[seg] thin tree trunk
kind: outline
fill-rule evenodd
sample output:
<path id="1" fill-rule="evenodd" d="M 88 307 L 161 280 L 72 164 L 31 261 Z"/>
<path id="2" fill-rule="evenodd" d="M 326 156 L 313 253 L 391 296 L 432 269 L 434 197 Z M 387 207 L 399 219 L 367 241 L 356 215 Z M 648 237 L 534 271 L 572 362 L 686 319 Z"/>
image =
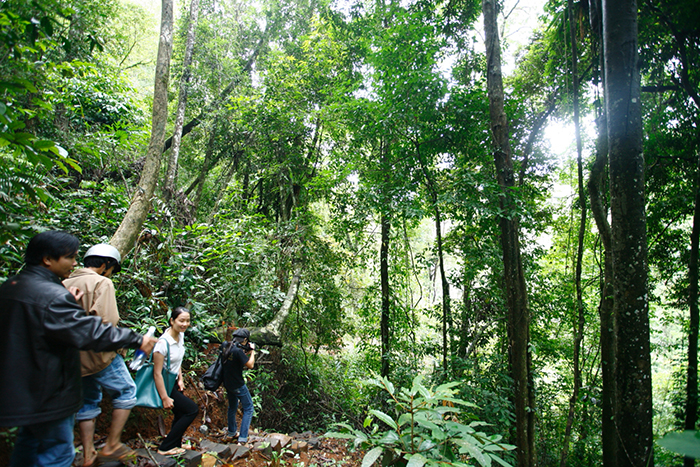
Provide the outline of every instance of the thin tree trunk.
<path id="1" fill-rule="evenodd" d="M 574 328 L 573 367 L 573 386 L 572 393 L 569 403 L 569 411 L 565 431 L 564 441 L 560 461 L 560 467 L 565 467 L 567 461 L 571 436 L 576 412 L 576 405 L 582 383 L 580 357 L 585 321 L 585 312 L 581 280 L 587 215 L 586 196 L 584 183 L 579 108 L 579 99 L 578 62 L 575 21 L 573 17 L 574 11 L 573 0 L 567 0 L 567 6 L 571 44 L 572 64 L 572 80 L 573 108 L 577 155 L 578 181 L 578 188 L 580 215 L 577 255 L 576 260 L 575 277 L 577 319 Z"/>
<path id="2" fill-rule="evenodd" d="M 270 20 L 268 17 L 267 25 L 263 35 L 257 45 L 256 49 L 241 70 L 241 75 L 236 76 L 210 105 L 209 105 L 198 115 L 182 127 L 182 138 L 199 125 L 218 109 L 218 108 L 226 99 L 236 86 L 240 83 L 242 74 L 249 73 L 252 69 L 256 59 L 265 44 L 266 44 L 270 26 Z M 173 141 L 173 135 L 165 141 L 162 150 L 163 152 L 167 151 L 172 145 Z"/>
<path id="3" fill-rule="evenodd" d="M 416 152 L 425 180 L 426 186 L 430 195 L 435 215 L 435 222 L 436 242 L 438 257 L 442 291 L 443 329 L 443 369 L 446 373 L 448 369 L 448 356 L 450 347 L 449 336 L 452 321 L 451 316 L 450 289 L 446 273 L 444 257 L 442 233 L 441 230 L 441 213 L 438 202 L 437 190 L 430 174 L 422 158 L 419 144 L 414 141 Z"/>
<path id="4" fill-rule="evenodd" d="M 603 246 L 603 271 L 600 289 L 601 296 L 599 305 L 601 361 L 603 383 L 602 388 L 602 431 L 603 467 L 614 467 L 616 463 L 618 444 L 618 439 L 614 421 L 616 385 L 615 376 L 615 361 L 617 329 L 613 314 L 612 265 L 612 247 L 611 230 L 608 220 L 608 213 L 603 200 L 603 182 L 607 161 L 607 125 L 604 112 L 600 117 L 599 131 L 596 160 L 592 166 L 588 186 L 588 190 L 591 202 L 591 209 Z"/>
<path id="5" fill-rule="evenodd" d="M 273 320 L 264 329 L 276 336 L 279 336 L 281 328 L 289 315 L 293 304 L 298 294 L 299 286 L 300 282 L 301 268 L 297 266 L 291 281 L 284 301 L 280 309 Z"/>
<path id="6" fill-rule="evenodd" d="M 443 330 L 443 369 L 447 374 L 450 349 L 450 344 L 449 333 L 451 326 L 451 318 L 450 289 L 446 273 L 441 228 L 441 213 L 437 203 L 437 195 L 434 195 L 434 202 L 436 239 L 442 290 Z"/>
<path id="7" fill-rule="evenodd" d="M 141 174 L 138 186 L 133 197 L 129 208 L 125 216 L 110 242 L 124 256 L 132 249 L 151 208 L 151 199 L 158 181 L 163 145 L 168 114 L 167 107 L 168 101 L 167 97 L 170 61 L 172 49 L 173 31 L 173 0 L 162 0 L 161 26 L 155 76 L 151 138 L 149 144 L 145 161 Z"/>
<path id="8" fill-rule="evenodd" d="M 686 430 L 695 430 L 698 419 L 698 336 L 700 316 L 698 305 L 698 284 L 699 268 L 698 263 L 700 231 L 700 157 L 696 171 L 694 187 L 695 189 L 693 225 L 691 235 L 691 246 L 688 276 L 689 281 L 688 294 L 690 318 L 688 344 L 688 370 L 686 392 L 686 414 L 684 426 Z M 685 457 L 684 462 L 684 467 L 692 467 L 696 464 L 694 458 Z"/>
<path id="9" fill-rule="evenodd" d="M 226 170 L 217 181 L 215 186 L 219 187 L 217 191 L 212 209 L 208 216 L 207 221 L 208 223 L 212 223 L 214 218 L 218 211 L 220 204 L 224 197 L 227 188 L 237 169 L 237 165 L 235 161 L 231 161 L 228 168 Z M 198 189 L 196 201 L 198 206 L 201 199 L 201 190 Z"/>
<path id="10" fill-rule="evenodd" d="M 183 73 L 180 82 L 178 105 L 176 116 L 175 125 L 172 138 L 172 150 L 170 154 L 164 187 L 163 188 L 163 194 L 166 200 L 170 200 L 176 189 L 176 183 L 180 146 L 186 106 L 188 97 L 188 87 L 190 82 L 192 57 L 199 11 L 199 0 L 191 0 L 189 22 L 183 64 Z"/>
<path id="11" fill-rule="evenodd" d="M 380 258 L 381 307 L 380 329 L 381 331 L 381 375 L 384 377 L 388 376 L 390 371 L 390 361 L 389 357 L 390 349 L 389 334 L 390 312 L 390 296 L 388 264 L 390 233 L 390 221 L 389 216 L 385 213 L 381 213 L 381 235 Z"/>
<path id="12" fill-rule="evenodd" d="M 508 331 L 510 364 L 514 385 L 514 400 L 516 424 L 517 463 L 519 467 L 535 466 L 534 419 L 533 394 L 530 387 L 529 317 L 525 279 L 520 252 L 519 235 L 519 222 L 516 213 L 513 191 L 515 180 L 509 137 L 508 123 L 504 108 L 504 97 L 502 77 L 500 43 L 497 20 L 497 0 L 483 0 L 482 7 L 484 16 L 487 62 L 487 81 L 492 135 L 494 140 L 494 159 L 498 182 L 501 189 L 500 206 L 502 214 L 499 219 L 500 225 L 508 315 Z"/>
<path id="13" fill-rule="evenodd" d="M 197 194 L 196 199 L 199 199 L 199 192 L 209 171 L 214 167 L 223 153 L 224 152 L 219 152 L 218 156 L 214 157 L 215 144 L 216 138 L 216 130 L 214 126 L 211 130 L 205 152 L 205 157 L 197 177 L 184 192 L 184 196 L 188 196 L 197 187 Z M 194 202 L 196 208 L 198 203 Z"/>
<path id="14" fill-rule="evenodd" d="M 603 30 L 605 57 L 605 98 L 607 114 L 611 203 L 614 314 L 617 324 L 616 380 L 617 384 L 615 421 L 620 444 L 617 459 L 617 466 L 653 466 L 652 395 L 647 276 L 647 243 L 644 186 L 644 162 L 642 154 L 642 129 L 637 31 L 637 6 L 635 0 L 603 0 Z"/>
<path id="15" fill-rule="evenodd" d="M 612 237 L 604 195 L 607 191 L 604 182 L 608 160 L 607 119 L 605 109 L 600 103 L 602 99 L 596 99 L 597 114 L 596 123 L 598 135 L 596 145 L 596 158 L 591 170 L 588 187 L 592 213 L 603 245 L 603 270 L 601 275 L 599 312 L 600 322 L 600 342 L 602 381 L 602 403 L 601 442 L 603 455 L 602 462 L 604 467 L 615 467 L 619 444 L 614 420 L 616 387 L 615 372 L 616 339 L 617 333 L 613 312 L 612 267 Z M 598 55 L 600 78 L 604 86 L 605 81 L 604 66 L 604 44 L 602 34 L 602 7 L 601 0 L 589 0 L 589 15 L 594 40 L 597 45 L 593 52 Z"/>

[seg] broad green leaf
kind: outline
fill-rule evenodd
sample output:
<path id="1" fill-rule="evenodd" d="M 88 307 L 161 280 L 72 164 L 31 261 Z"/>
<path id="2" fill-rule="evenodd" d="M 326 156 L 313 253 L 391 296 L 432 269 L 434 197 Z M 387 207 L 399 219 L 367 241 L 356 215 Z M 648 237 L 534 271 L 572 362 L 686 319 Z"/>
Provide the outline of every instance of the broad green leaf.
<path id="1" fill-rule="evenodd" d="M 382 380 L 386 387 L 386 389 L 390 394 L 394 394 L 395 392 L 395 388 L 393 384 L 388 379 L 384 378 Z"/>
<path id="2" fill-rule="evenodd" d="M 374 415 L 392 428 L 396 430 L 398 427 L 395 421 L 388 415 L 381 411 L 372 409 L 369 412 Z"/>
<path id="3" fill-rule="evenodd" d="M 17 83 L 21 84 L 24 88 L 30 92 L 35 93 L 39 92 L 38 91 L 34 84 L 30 81 L 25 79 L 18 78 L 20 79 L 17 79 Z"/>
<path id="4" fill-rule="evenodd" d="M 489 423 L 482 421 L 477 420 L 472 422 L 468 425 L 471 427 L 482 426 L 492 426 Z"/>
<path id="5" fill-rule="evenodd" d="M 399 416 L 398 421 L 398 426 L 401 427 L 407 424 L 412 422 L 413 418 L 410 413 L 403 413 Z"/>
<path id="6" fill-rule="evenodd" d="M 46 140 L 38 140 L 34 142 L 34 146 L 36 149 L 43 150 L 48 150 L 56 146 L 54 141 Z"/>
<path id="7" fill-rule="evenodd" d="M 416 421 L 419 425 L 426 428 L 430 430 L 442 431 L 442 428 L 436 424 L 428 420 L 423 419 L 421 418 L 417 418 Z"/>
<path id="8" fill-rule="evenodd" d="M 383 444 L 392 444 L 396 443 L 399 439 L 398 434 L 394 431 L 388 431 L 384 433 L 384 435 L 380 438 L 379 442 Z"/>
<path id="9" fill-rule="evenodd" d="M 693 431 L 687 430 L 682 432 L 674 432 L 668 433 L 658 440 L 659 445 L 669 450 L 683 455 L 687 457 L 700 458 L 700 431 Z"/>
<path id="10" fill-rule="evenodd" d="M 467 444 L 465 447 L 471 456 L 475 459 L 484 467 L 490 467 L 491 463 L 491 457 L 486 455 L 475 445 Z"/>
<path id="11" fill-rule="evenodd" d="M 375 462 L 381 455 L 383 451 L 383 447 L 375 447 L 366 453 L 363 459 L 361 467 L 371 467 Z"/>
<path id="12" fill-rule="evenodd" d="M 426 451 L 431 449 L 435 447 L 437 445 L 430 439 L 424 439 L 419 446 L 419 450 L 422 451 Z"/>
<path id="13" fill-rule="evenodd" d="M 434 395 L 430 393 L 430 391 L 422 385 L 418 385 L 418 390 L 423 397 L 427 399 L 430 399 L 434 397 Z"/>
<path id="14" fill-rule="evenodd" d="M 428 461 L 425 457 L 420 454 L 415 454 L 411 455 L 407 464 L 406 467 L 421 467 Z"/>
<path id="15" fill-rule="evenodd" d="M 441 414 L 454 413 L 461 413 L 461 410 L 457 408 L 453 407 L 445 406 L 439 406 L 434 408 L 435 411 Z"/>
<path id="16" fill-rule="evenodd" d="M 422 386 L 423 388 L 422 380 L 423 382 L 423 376 L 420 374 L 413 379 L 412 385 L 411 394 L 414 395 L 419 391 Z"/>
<path id="17" fill-rule="evenodd" d="M 462 384 L 462 382 L 458 381 L 451 381 L 453 382 L 449 382 L 439 385 L 435 390 L 435 392 L 448 392 L 452 394 L 454 393 L 453 388 Z"/>
<path id="18" fill-rule="evenodd" d="M 500 458 L 500 457 L 493 454 L 488 454 L 488 455 L 491 459 L 495 461 L 499 464 L 505 467 L 513 467 L 511 464 Z"/>
<path id="19" fill-rule="evenodd" d="M 483 446 L 484 451 L 497 452 L 501 452 L 509 450 L 505 448 L 502 445 L 493 443 L 495 444 L 487 444 Z"/>

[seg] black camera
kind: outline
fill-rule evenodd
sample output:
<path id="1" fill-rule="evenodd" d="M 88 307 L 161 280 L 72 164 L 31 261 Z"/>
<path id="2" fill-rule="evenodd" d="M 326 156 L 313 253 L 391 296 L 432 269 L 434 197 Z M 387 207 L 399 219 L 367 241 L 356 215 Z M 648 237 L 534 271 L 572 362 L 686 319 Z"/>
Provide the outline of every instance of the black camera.
<path id="1" fill-rule="evenodd" d="M 255 344 L 250 342 L 246 342 L 245 344 L 238 342 L 236 342 L 235 345 L 240 348 L 244 350 L 247 353 L 255 349 Z"/>

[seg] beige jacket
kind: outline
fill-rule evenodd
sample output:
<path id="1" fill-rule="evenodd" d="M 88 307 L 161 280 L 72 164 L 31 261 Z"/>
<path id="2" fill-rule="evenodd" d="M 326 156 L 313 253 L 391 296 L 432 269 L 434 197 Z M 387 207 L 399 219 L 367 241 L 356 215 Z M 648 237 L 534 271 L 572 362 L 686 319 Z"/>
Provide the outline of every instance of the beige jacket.
<path id="1" fill-rule="evenodd" d="M 104 323 L 117 326 L 120 318 L 118 311 L 114 286 L 111 280 L 98 274 L 91 269 L 83 268 L 73 272 L 69 278 L 62 282 L 66 288 L 74 286 L 79 288 L 84 294 L 79 303 L 85 309 L 87 314 L 101 316 Z M 116 352 L 112 351 L 103 352 L 81 351 L 80 354 L 82 370 L 80 375 L 85 376 L 97 373 L 107 367 L 116 356 Z"/>

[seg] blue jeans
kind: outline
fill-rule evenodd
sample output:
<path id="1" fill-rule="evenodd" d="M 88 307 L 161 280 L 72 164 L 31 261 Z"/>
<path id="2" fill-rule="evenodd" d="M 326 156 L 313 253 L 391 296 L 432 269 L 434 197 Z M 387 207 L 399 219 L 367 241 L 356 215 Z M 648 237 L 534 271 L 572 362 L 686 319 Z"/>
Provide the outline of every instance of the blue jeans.
<path id="1" fill-rule="evenodd" d="M 10 460 L 10 467 L 70 467 L 76 454 L 73 444 L 74 414 L 69 417 L 59 420 L 34 424 L 21 427 L 15 443 L 15 447 Z"/>
<path id="2" fill-rule="evenodd" d="M 228 392 L 229 405 L 228 410 L 228 434 L 234 437 L 237 425 L 236 416 L 239 400 L 242 408 L 243 414 L 240 427 L 238 441 L 244 444 L 248 439 L 248 433 L 251 420 L 254 414 L 254 408 L 252 398 L 246 384 L 236 389 Z"/>
<path id="3" fill-rule="evenodd" d="M 112 396 L 112 404 L 114 409 L 123 409 L 130 410 L 136 405 L 136 387 L 134 382 L 126 367 L 123 359 L 120 355 L 116 355 L 111 364 L 96 374 L 86 376 L 82 378 L 83 392 L 83 405 L 75 418 L 79 421 L 90 420 L 96 418 L 101 412 L 100 404 L 102 400 L 102 387 Z"/>

